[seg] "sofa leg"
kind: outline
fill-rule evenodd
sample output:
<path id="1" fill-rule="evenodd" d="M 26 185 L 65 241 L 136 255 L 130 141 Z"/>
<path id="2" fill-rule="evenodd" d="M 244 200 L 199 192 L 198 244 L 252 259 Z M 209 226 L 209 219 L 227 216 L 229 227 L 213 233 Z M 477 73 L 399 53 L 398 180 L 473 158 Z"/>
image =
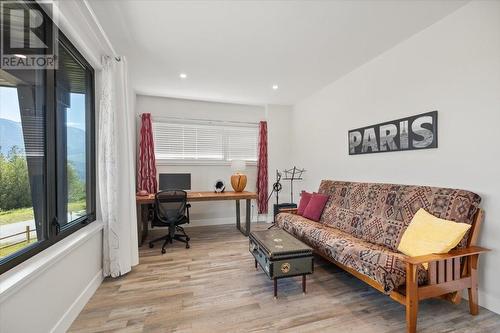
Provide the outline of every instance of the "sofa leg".
<path id="1" fill-rule="evenodd" d="M 476 315 L 479 313 L 478 298 L 478 283 L 477 279 L 478 257 L 479 255 L 476 254 L 469 257 L 468 262 L 471 281 L 471 286 L 468 290 L 469 306 L 471 315 Z"/>
<path id="2" fill-rule="evenodd" d="M 418 296 L 418 287 L 417 266 L 409 263 L 407 263 L 406 266 L 406 315 L 407 333 L 416 333 L 418 308 L 419 303 Z"/>

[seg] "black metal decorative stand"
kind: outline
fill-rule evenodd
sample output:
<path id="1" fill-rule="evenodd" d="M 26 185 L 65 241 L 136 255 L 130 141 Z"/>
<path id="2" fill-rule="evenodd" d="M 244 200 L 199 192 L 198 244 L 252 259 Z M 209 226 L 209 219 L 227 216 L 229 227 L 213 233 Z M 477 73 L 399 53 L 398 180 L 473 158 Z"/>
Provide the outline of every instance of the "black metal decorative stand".
<path id="1" fill-rule="evenodd" d="M 282 189 L 281 178 L 282 180 L 282 173 L 276 170 L 276 181 L 273 185 L 272 190 L 267 199 L 266 204 L 274 193 L 276 196 L 276 203 L 274 206 L 273 222 L 269 229 L 275 226 L 276 219 L 275 218 L 280 208 L 296 208 L 297 206 L 293 201 L 293 182 L 296 180 L 302 180 L 302 175 L 305 169 L 300 169 L 295 166 L 293 168 L 282 170 L 285 175 L 284 180 L 290 180 L 290 188 L 291 186 L 290 199 L 291 197 L 290 203 L 279 204 L 279 193 Z"/>
<path id="2" fill-rule="evenodd" d="M 278 205 L 279 201 L 279 193 L 282 189 L 282 184 L 280 183 L 281 177 L 282 174 L 277 170 L 276 171 L 276 181 L 273 185 L 273 190 L 269 196 L 268 200 L 273 195 L 271 194 L 276 193 L 276 202 Z"/>
<path id="3" fill-rule="evenodd" d="M 289 169 L 283 171 L 285 175 L 286 176 L 282 179 L 285 180 L 290 180 L 290 186 L 291 190 L 290 195 L 291 200 L 289 201 L 292 203 L 294 202 L 293 197 L 293 182 L 296 180 L 303 180 L 302 175 L 305 171 L 305 169 L 298 169 L 295 165 L 293 168 Z"/>

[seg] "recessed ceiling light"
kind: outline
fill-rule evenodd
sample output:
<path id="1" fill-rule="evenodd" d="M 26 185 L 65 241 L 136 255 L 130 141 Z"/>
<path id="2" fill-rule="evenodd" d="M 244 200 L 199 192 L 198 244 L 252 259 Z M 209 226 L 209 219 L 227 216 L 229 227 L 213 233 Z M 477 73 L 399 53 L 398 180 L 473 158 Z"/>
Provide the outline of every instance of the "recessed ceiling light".
<path id="1" fill-rule="evenodd" d="M 186 79 L 187 78 L 187 74 L 185 73 L 180 73 L 179 76 L 181 79 Z"/>
<path id="2" fill-rule="evenodd" d="M 273 90 L 277 90 L 279 88 L 277 84 L 274 84 L 272 87 Z"/>
<path id="3" fill-rule="evenodd" d="M 14 56 L 20 58 L 25 59 L 28 57 L 26 55 L 18 54 L 14 54 Z"/>

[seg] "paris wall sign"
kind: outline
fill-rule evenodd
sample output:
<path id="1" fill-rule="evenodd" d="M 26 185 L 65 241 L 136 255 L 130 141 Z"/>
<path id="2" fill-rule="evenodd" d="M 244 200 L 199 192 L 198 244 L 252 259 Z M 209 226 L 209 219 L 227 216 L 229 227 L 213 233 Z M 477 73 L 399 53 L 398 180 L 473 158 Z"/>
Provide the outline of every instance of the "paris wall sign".
<path id="1" fill-rule="evenodd" d="M 385 152 L 438 148 L 437 124 L 438 125 L 437 111 L 430 112 L 386 122 L 348 131 L 349 149 L 349 155 L 354 155 Z"/>

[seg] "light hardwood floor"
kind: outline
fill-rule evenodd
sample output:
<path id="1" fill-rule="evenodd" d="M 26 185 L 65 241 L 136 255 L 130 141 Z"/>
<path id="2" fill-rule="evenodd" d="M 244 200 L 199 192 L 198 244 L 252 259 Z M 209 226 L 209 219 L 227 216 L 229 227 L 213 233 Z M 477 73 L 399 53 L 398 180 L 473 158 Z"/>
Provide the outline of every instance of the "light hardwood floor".
<path id="1" fill-rule="evenodd" d="M 124 277 L 105 280 L 71 327 L 70 332 L 263 332 L 354 332 L 358 333 L 389 332 L 405 332 L 405 314 L 404 307 L 333 265 L 319 259 L 315 261 L 315 272 L 307 278 L 307 295 L 302 294 L 300 277 L 280 280 L 278 299 L 273 300 L 273 284 L 260 269 L 255 271 L 253 258 L 248 251 L 248 240 L 232 224 L 223 226 L 195 227 L 187 229 L 191 239 L 191 248 L 186 250 L 183 244 L 176 242 L 169 246 L 166 254 L 161 256 L 159 244 L 150 250 L 146 244 L 140 248 L 140 264 Z M 442 300 L 428 300 L 421 303 L 418 324 L 419 332 L 500 332 L 500 316 L 482 308 L 478 316 L 470 316 L 466 301 L 457 306 Z M 253 230 L 266 228 L 266 224 L 253 225 Z M 158 236 L 153 232 L 150 237 Z"/>

